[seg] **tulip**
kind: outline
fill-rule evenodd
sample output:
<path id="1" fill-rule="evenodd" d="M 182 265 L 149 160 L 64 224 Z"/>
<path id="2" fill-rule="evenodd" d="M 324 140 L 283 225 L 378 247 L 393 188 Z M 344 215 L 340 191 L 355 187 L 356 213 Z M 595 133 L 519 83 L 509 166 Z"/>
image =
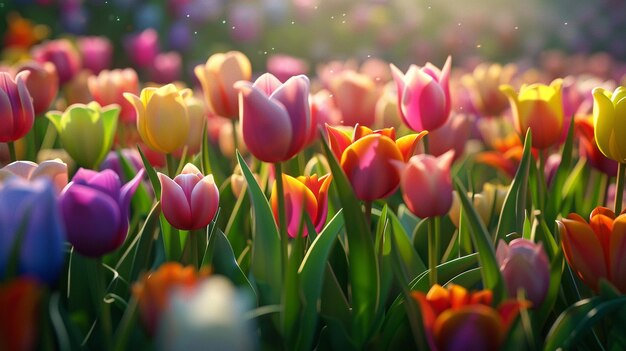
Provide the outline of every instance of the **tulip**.
<path id="1" fill-rule="evenodd" d="M 206 128 L 207 116 L 206 108 L 202 100 L 191 95 L 190 95 L 183 99 L 187 108 L 190 125 L 189 132 L 185 143 L 188 155 L 193 155 L 199 152 L 202 146 L 203 128 Z M 182 149 L 180 150 L 180 155 L 182 155 Z"/>
<path id="2" fill-rule="evenodd" d="M 131 181 L 122 186 L 119 178 L 113 170 L 106 170 L 98 172 L 82 168 L 77 171 L 72 180 L 64 189 L 59 198 L 59 204 L 64 221 L 67 228 L 67 238 L 77 252 L 88 257 L 98 257 L 113 251 L 122 245 L 127 235 L 129 223 L 129 215 L 128 210 L 130 202 L 145 172 L 141 169 Z"/>
<path id="3" fill-rule="evenodd" d="M 405 75 L 395 66 L 391 64 L 392 74 L 397 87 L 397 92 L 399 111 L 403 121 L 409 128 L 415 131 L 419 131 L 426 130 L 431 131 L 436 129 L 445 124 L 449 116 L 451 108 L 450 92 L 449 87 L 449 79 L 451 64 L 451 57 L 449 56 L 446 61 L 442 70 L 429 63 L 427 63 L 422 69 L 412 64 Z"/>
<path id="4" fill-rule="evenodd" d="M 120 123 L 136 123 L 136 114 L 135 110 L 130 102 L 124 98 L 124 92 L 135 94 L 139 94 L 139 86 L 138 77 L 136 71 L 131 68 L 125 68 L 127 69 L 103 70 L 96 76 L 90 76 L 88 79 L 88 88 L 94 100 L 103 106 L 113 104 L 118 104 L 121 108 L 119 116 Z"/>
<path id="5" fill-rule="evenodd" d="M 562 247 L 568 263 L 582 281 L 597 293 L 599 286 L 599 280 L 604 277 L 623 293 L 626 293 L 626 255 L 623 254 L 626 250 L 626 214 L 622 214 L 616 217 L 612 211 L 603 207 L 598 207 L 591 212 L 589 224 L 579 214 L 571 213 L 565 218 L 557 221 L 560 233 Z"/>
<path id="6" fill-rule="evenodd" d="M 65 112 L 55 111 L 48 112 L 46 116 L 55 126 L 59 134 L 63 147 L 77 163 L 80 166 L 95 169 L 104 159 L 111 148 L 116 128 L 119 111 L 119 106 L 113 105 L 102 107 L 96 102 L 92 102 L 87 105 L 81 104 L 75 104 L 68 107 Z"/>
<path id="7" fill-rule="evenodd" d="M 150 68 L 150 80 L 159 84 L 165 84 L 179 80 L 181 75 L 182 67 L 182 57 L 178 52 L 172 51 L 173 52 L 160 53 L 156 56 Z"/>
<path id="8" fill-rule="evenodd" d="M 512 64 L 505 65 L 482 63 L 475 68 L 471 74 L 467 74 L 461 77 L 461 81 L 468 90 L 473 106 L 482 116 L 489 117 L 494 117 L 499 116 L 505 111 L 508 106 L 507 96 L 502 93 L 499 89 L 501 85 L 510 83 L 517 70 L 516 66 Z"/>
<path id="9" fill-rule="evenodd" d="M 220 116 L 232 119 L 238 118 L 240 114 L 238 102 L 238 90 L 232 86 L 238 81 L 251 79 L 252 70 L 250 61 L 243 53 L 236 51 L 232 51 L 225 53 L 217 53 L 208 58 L 206 64 L 196 66 L 194 72 L 201 84 L 207 102 L 214 113 Z"/>
<path id="10" fill-rule="evenodd" d="M 515 120 L 517 130 L 524 138 L 527 131 L 530 128 L 532 132 L 532 146 L 539 149 L 544 149 L 553 145 L 559 141 L 562 131 L 564 118 L 561 88 L 562 84 L 562 79 L 556 79 L 549 86 L 542 84 L 523 85 L 517 94 L 512 87 L 507 85 L 501 87 L 501 91 L 508 97 Z"/>
<path id="11" fill-rule="evenodd" d="M 450 284 L 446 289 L 435 283 L 427 294 L 417 291 L 412 292 L 412 297 L 420 306 L 420 310 L 429 345 L 432 350 L 441 351 L 464 349 L 465 350 L 498 350 L 505 338 L 509 329 L 516 318 L 520 309 L 527 307 L 527 303 L 514 300 L 504 302 L 496 309 L 491 306 L 493 296 L 491 291 L 487 290 L 469 292 L 461 286 Z"/>
<path id="12" fill-rule="evenodd" d="M 124 172 L 122 166 L 121 161 L 118 155 L 118 152 L 110 151 L 104 160 L 100 165 L 100 170 L 111 169 L 122 179 L 124 178 Z M 119 152 L 124 159 L 128 162 L 132 169 L 136 172 L 145 167 L 144 166 L 140 154 L 136 148 L 128 148 L 119 150 Z"/>
<path id="13" fill-rule="evenodd" d="M 514 299 L 521 288 L 525 293 L 525 297 L 532 303 L 534 308 L 539 308 L 547 293 L 550 282 L 550 265 L 546 254 L 541 244 L 537 244 L 529 240 L 520 238 L 512 240 L 509 244 L 500 239 L 496 252 L 496 258 L 509 294 Z"/>
<path id="14" fill-rule="evenodd" d="M 72 80 L 68 81 L 64 86 L 63 91 L 63 95 L 65 99 L 66 105 L 69 105 L 79 103 L 87 104 L 93 100 L 88 87 L 88 80 L 92 75 L 90 71 L 85 69 L 80 71 L 79 73 L 74 76 Z"/>
<path id="15" fill-rule="evenodd" d="M 376 102 L 375 111 L 375 125 L 380 128 L 391 126 L 398 129 L 402 124 L 400 115 L 399 114 L 399 110 L 398 103 L 395 91 L 395 86 L 391 82 L 384 86 L 381 95 Z"/>
<path id="16" fill-rule="evenodd" d="M 371 201 L 389 196 L 397 189 L 400 183 L 401 169 L 413 154 L 418 142 L 428 132 L 424 131 L 418 134 L 411 134 L 396 140 L 394 128 L 373 131 L 367 127 L 357 126 L 354 130 L 352 138 L 344 131 L 327 125 L 330 146 L 352 186 L 357 197 L 364 201 Z"/>
<path id="17" fill-rule="evenodd" d="M 10 74 L 5 72 L 0 72 L 0 142 L 13 142 L 21 138 L 27 134 L 33 126 L 34 120 L 34 110 L 32 101 L 25 81 L 30 73 L 26 72 L 19 72 L 16 76 L 14 81 Z"/>
<path id="18" fill-rule="evenodd" d="M 191 92 L 187 89 L 179 90 L 172 83 L 159 88 L 144 88 L 139 97 L 131 93 L 123 93 L 124 97 L 133 104 L 137 113 L 137 128 L 141 137 L 145 144 L 156 151 L 163 153 L 171 153 L 183 146 L 189 134 L 189 118 L 186 106 L 184 100 Z"/>
<path id="19" fill-rule="evenodd" d="M 12 177 L 4 182 L 0 189 L 0 280 L 5 279 L 9 265 L 13 249 L 19 239 L 17 262 L 17 273 L 22 276 L 29 276 L 46 283 L 53 284 L 57 279 L 64 263 L 64 243 L 65 235 L 52 184 L 48 179 L 39 179 L 29 182 L 18 177 Z"/>
<path id="20" fill-rule="evenodd" d="M 137 299 L 142 323 L 150 335 L 154 335 L 157 330 L 162 314 L 166 308 L 173 292 L 178 289 L 188 289 L 198 284 L 200 280 L 206 278 L 211 272 L 207 269 L 203 269 L 198 272 L 191 266 L 183 267 L 179 262 L 167 262 L 162 265 L 155 271 L 148 274 L 144 274 L 132 287 L 132 294 Z"/>
<path id="21" fill-rule="evenodd" d="M 503 185 L 497 185 L 489 183 L 484 183 L 482 191 L 483 192 L 474 194 L 468 193 L 468 197 L 473 199 L 473 207 L 474 207 L 483 221 L 484 224 L 488 226 L 493 215 L 499 215 L 509 188 Z M 461 202 L 459 196 L 455 191 L 453 194 L 453 200 L 450 210 L 448 214 L 453 224 L 458 228 L 460 223 Z"/>
<path id="22" fill-rule="evenodd" d="M 161 203 L 164 216 L 173 227 L 183 230 L 194 230 L 204 228 L 215 218 L 219 204 L 219 191 L 215 183 L 212 175 L 203 176 L 196 166 L 188 162 L 183 169 L 181 174 L 177 175 L 173 180 L 167 176 L 159 172 L 158 177 L 162 188 L 161 199 Z"/>
<path id="23" fill-rule="evenodd" d="M 217 117 L 226 121 L 226 123 L 221 123 L 217 143 L 219 147 L 221 154 L 225 156 L 230 158 L 235 156 L 235 151 L 238 150 L 240 154 L 245 155 L 248 151 L 245 143 L 243 137 L 243 132 L 240 123 L 235 123 L 234 127 L 232 122 L 222 117 Z M 233 134 L 233 127 L 236 129 L 234 136 Z M 237 145 L 235 145 L 235 140 L 236 138 Z"/>
<path id="24" fill-rule="evenodd" d="M 36 163 L 29 161 L 16 161 L 0 169 L 0 182 L 12 176 L 18 176 L 26 180 L 34 180 L 40 178 L 48 178 L 53 184 L 57 194 L 67 185 L 68 179 L 68 175 L 67 164 L 58 159 L 44 161 L 38 165 Z"/>
<path id="25" fill-rule="evenodd" d="M 626 127 L 623 126 L 626 119 L 626 87 L 620 86 L 612 93 L 601 88 L 594 88 L 593 93 L 594 103 L 593 110 L 595 138 L 598 147 L 603 154 L 607 157 L 621 163 L 626 163 Z"/>
<path id="26" fill-rule="evenodd" d="M 0 316 L 0 350 L 13 350 L 17 351 L 28 350 L 34 350 L 37 343 L 38 335 L 38 326 L 40 318 L 39 308 L 42 295 L 42 288 L 35 279 L 24 278 L 18 278 L 0 286 L 0 306 L 2 309 Z"/>
<path id="27" fill-rule="evenodd" d="M 469 116 L 461 114 L 456 114 L 449 119 L 443 126 L 429 133 L 429 154 L 435 156 L 439 156 L 450 150 L 454 150 L 455 160 L 462 156 L 464 151 L 466 142 L 469 139 L 471 122 Z"/>
<path id="28" fill-rule="evenodd" d="M 25 49 L 32 47 L 32 45 L 47 37 L 50 33 L 50 29 L 48 26 L 34 23 L 30 20 L 23 17 L 16 11 L 10 11 L 6 16 L 6 27 L 3 27 L 5 32 L 3 34 L 3 44 L 6 48 Z"/>
<path id="29" fill-rule="evenodd" d="M 29 71 L 30 73 L 26 81 L 26 87 L 33 100 L 33 104 L 34 114 L 37 116 L 47 111 L 50 106 L 56 97 L 58 92 L 59 78 L 54 64 L 47 62 L 41 64 L 35 61 L 29 61 L 20 65 L 16 70 L 18 73 L 22 71 Z"/>
<path id="30" fill-rule="evenodd" d="M 450 151 L 438 157 L 422 154 L 414 156 L 408 161 L 407 166 L 402 174 L 401 183 L 403 198 L 409 209 L 412 213 L 421 218 L 440 216 L 447 214 L 451 207 L 452 203 L 452 184 L 450 174 L 450 168 L 454 155 L 454 151 Z"/>
<path id="31" fill-rule="evenodd" d="M 81 68 L 81 59 L 76 49 L 68 39 L 58 39 L 45 42 L 33 48 L 32 55 L 35 60 L 41 63 L 46 62 L 50 62 L 54 64 L 58 74 L 60 84 L 64 84 L 70 81 L 77 75 Z"/>
<path id="32" fill-rule="evenodd" d="M 150 28 L 139 33 L 128 36 L 124 41 L 124 47 L 130 60 L 138 67 L 143 68 L 150 66 L 153 62 L 159 51 L 159 41 L 158 34 L 154 29 Z"/>
<path id="33" fill-rule="evenodd" d="M 283 180 L 285 203 L 285 209 L 288 234 L 293 238 L 298 236 L 303 210 L 308 215 L 317 232 L 321 230 L 325 224 L 328 212 L 328 191 L 332 177 L 328 174 L 318 178 L 317 175 L 307 176 L 302 176 L 295 178 L 283 173 Z M 278 196 L 275 183 L 273 187 L 270 201 L 276 222 L 279 223 L 278 202 Z M 309 233 L 305 225 L 302 236 L 307 236 Z"/>
<path id="34" fill-rule="evenodd" d="M 301 75 L 307 73 L 308 69 L 308 63 L 301 59 L 292 56 L 276 54 L 277 55 L 272 55 L 268 58 L 266 66 L 267 66 L 267 71 L 275 76 L 282 82 L 284 82 L 293 76 Z"/>
<path id="35" fill-rule="evenodd" d="M 249 151 L 261 161 L 274 163 L 288 160 L 302 150 L 308 140 L 312 126 L 308 99 L 309 95 L 309 79 L 302 75 L 290 78 L 283 84 L 273 75 L 266 73 L 257 79 L 254 83 L 242 81 L 236 83 L 235 88 L 239 91 L 240 111 L 240 123 L 242 127 L 244 141 Z"/>
<path id="36" fill-rule="evenodd" d="M 341 114 L 341 124 L 346 125 L 353 126 L 357 124 L 372 127 L 375 121 L 375 107 L 379 94 L 378 90 L 373 80 L 368 76 L 349 70 L 342 72 L 332 79 L 330 89 L 333 94 L 333 98 L 337 107 Z"/>
<path id="37" fill-rule="evenodd" d="M 100 36 L 94 36 L 90 37 L 82 37 L 77 40 L 78 48 L 82 57 L 83 67 L 91 71 L 95 74 L 99 74 L 103 70 L 110 68 L 112 59 L 113 49 L 111 42 L 108 38 Z"/>
<path id="38" fill-rule="evenodd" d="M 220 276 L 213 276 L 197 284 L 190 289 L 179 289 L 173 292 L 169 303 L 162 316 L 155 344 L 158 350 L 195 350 L 199 349 L 214 350 L 231 350 L 236 351 L 257 350 L 259 337 L 254 324 L 247 315 L 252 306 L 250 297 L 233 285 L 227 278 Z"/>

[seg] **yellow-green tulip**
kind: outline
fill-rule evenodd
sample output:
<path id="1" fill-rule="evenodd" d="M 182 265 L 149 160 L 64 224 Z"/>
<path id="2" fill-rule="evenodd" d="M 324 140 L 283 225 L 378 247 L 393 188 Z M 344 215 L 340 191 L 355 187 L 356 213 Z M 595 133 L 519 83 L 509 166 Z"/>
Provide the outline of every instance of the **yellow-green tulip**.
<path id="1" fill-rule="evenodd" d="M 102 107 L 96 102 L 91 102 L 88 104 L 74 104 L 68 107 L 64 112 L 56 111 L 50 111 L 45 115 L 55 126 L 59 134 L 63 147 L 79 166 L 92 169 L 96 169 L 110 151 L 115 133 L 120 109 L 119 105 L 114 104 Z"/>
<path id="2" fill-rule="evenodd" d="M 612 93 L 601 88 L 595 88 L 593 91 L 594 105 L 593 110 L 595 138 L 598 147 L 603 154 L 607 157 L 621 163 L 626 163 L 626 87 L 620 86 Z"/>
<path id="3" fill-rule="evenodd" d="M 140 136 L 145 143 L 152 149 L 162 153 L 171 153 L 180 148 L 185 144 L 189 133 L 190 123 L 187 108 L 184 99 L 192 92 L 188 89 L 180 90 L 172 84 L 168 84 L 159 88 L 149 87 L 142 90 L 139 97 L 131 93 L 124 93 L 124 97 L 133 104 L 137 112 L 137 128 Z"/>

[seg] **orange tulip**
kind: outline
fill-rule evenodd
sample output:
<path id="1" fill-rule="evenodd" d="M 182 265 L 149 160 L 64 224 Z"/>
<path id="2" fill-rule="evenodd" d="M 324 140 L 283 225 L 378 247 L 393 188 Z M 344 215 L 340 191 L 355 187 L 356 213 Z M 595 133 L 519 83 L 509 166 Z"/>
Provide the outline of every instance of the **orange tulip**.
<path id="1" fill-rule="evenodd" d="M 39 303 L 41 296 L 42 288 L 35 280 L 28 278 L 19 278 L 4 285 L 0 285 L 0 321 L 0 350 L 33 350 L 37 340 L 37 329 L 39 318 Z"/>
<path id="2" fill-rule="evenodd" d="M 413 154 L 418 142 L 429 132 L 423 131 L 418 134 L 412 134 L 396 139 L 394 128 L 389 128 L 373 131 L 365 126 L 356 126 L 353 133 L 352 137 L 344 130 L 327 125 L 330 146 L 352 186 L 358 198 L 365 201 L 371 201 L 389 196 L 397 189 L 400 183 L 401 169 Z"/>
<path id="3" fill-rule="evenodd" d="M 211 272 L 207 269 L 203 269 L 198 272 L 191 266 L 183 267 L 180 263 L 174 262 L 169 262 L 162 265 L 155 271 L 145 275 L 136 283 L 132 286 L 132 292 L 138 303 L 142 321 L 149 334 L 154 335 L 159 324 L 160 318 L 168 304 L 169 298 L 173 291 L 177 289 L 189 289 L 194 287 L 204 278 L 208 277 Z"/>
<path id="4" fill-rule="evenodd" d="M 591 212 L 589 224 L 579 215 L 575 213 L 569 214 L 567 218 L 557 221 L 560 233 L 561 241 L 565 256 L 570 266 L 589 287 L 596 291 L 599 287 L 599 279 L 603 278 L 608 280 L 623 293 L 626 293 L 626 240 L 626 214 L 622 214 L 616 217 L 612 210 L 604 207 L 598 207 Z"/>
<path id="5" fill-rule="evenodd" d="M 467 350 L 497 350 L 506 336 L 520 309 L 528 307 L 528 303 L 513 300 L 505 302 L 496 309 L 491 306 L 493 298 L 492 292 L 488 290 L 469 292 L 461 286 L 450 284 L 446 289 L 439 285 L 434 285 L 427 294 L 417 291 L 412 292 L 412 297 L 419 305 L 430 348 L 438 351 L 462 349 Z"/>

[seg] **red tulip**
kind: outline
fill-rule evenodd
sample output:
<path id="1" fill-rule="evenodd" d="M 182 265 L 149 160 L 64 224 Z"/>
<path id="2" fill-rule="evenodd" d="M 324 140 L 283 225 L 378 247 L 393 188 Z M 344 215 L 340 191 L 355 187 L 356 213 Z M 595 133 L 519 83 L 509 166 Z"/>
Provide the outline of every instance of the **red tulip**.
<path id="1" fill-rule="evenodd" d="M 40 318 L 39 307 L 42 294 L 42 288 L 37 281 L 29 278 L 19 278 L 0 286 L 0 323 L 0 350 L 9 350 L 20 351 L 33 350 L 37 344 L 38 334 L 38 326 Z"/>
<path id="2" fill-rule="evenodd" d="M 33 104 L 34 112 L 36 116 L 40 115 L 48 110 L 50 106 L 57 96 L 59 83 L 59 78 L 54 64 L 47 62 L 41 64 L 35 61 L 29 61 L 17 67 L 17 72 L 26 71 L 30 72 L 26 81 L 26 86 L 33 100 Z"/>
<path id="3" fill-rule="evenodd" d="M 34 110 L 32 101 L 25 82 L 30 73 L 28 72 L 21 72 L 17 74 L 14 80 L 9 73 L 4 72 L 0 72 L 0 142 L 12 142 L 21 138 L 29 132 L 33 125 L 34 121 Z"/>

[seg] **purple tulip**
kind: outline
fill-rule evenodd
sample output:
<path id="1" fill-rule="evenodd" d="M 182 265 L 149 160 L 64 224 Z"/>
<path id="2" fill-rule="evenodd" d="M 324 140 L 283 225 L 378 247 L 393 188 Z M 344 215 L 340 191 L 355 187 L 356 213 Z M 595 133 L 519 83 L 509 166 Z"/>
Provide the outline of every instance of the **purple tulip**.
<path id="1" fill-rule="evenodd" d="M 78 46 L 83 59 L 83 67 L 90 70 L 95 74 L 99 74 L 102 70 L 110 68 L 113 51 L 113 47 L 110 40 L 106 37 L 93 36 L 89 37 L 82 37 L 77 40 Z"/>
<path id="2" fill-rule="evenodd" d="M 17 266 L 18 274 L 32 277 L 52 285 L 57 279 L 64 262 L 64 244 L 65 236 L 59 210 L 57 206 L 53 184 L 47 179 L 40 179 L 30 182 L 18 177 L 12 177 L 4 182 L 0 189 L 0 280 L 4 279 L 15 241 L 23 226 L 23 232 L 21 232 L 21 246 L 19 250 Z"/>
<path id="3" fill-rule="evenodd" d="M 125 39 L 124 46 L 128 56 L 135 65 L 139 67 L 145 67 L 151 65 L 159 51 L 159 42 L 158 33 L 153 29 L 147 29 L 140 33 L 132 35 Z"/>
<path id="4" fill-rule="evenodd" d="M 516 297 L 519 289 L 523 289 L 528 300 L 532 302 L 534 308 L 538 308 L 543 301 L 548 291 L 550 280 L 550 268 L 548 259 L 542 245 L 522 238 L 511 241 L 508 246 L 502 239 L 498 245 L 496 255 L 497 260 L 509 293 L 510 297 Z"/>
<path id="5" fill-rule="evenodd" d="M 128 209 L 130 201 L 138 186 L 144 173 L 143 169 L 129 182 L 122 186 L 120 179 L 114 171 L 108 170 L 98 172 L 80 168 L 76 174 L 60 195 L 60 202 L 61 210 L 67 229 L 68 240 L 74 247 L 77 252 L 87 257 L 98 257 L 113 251 L 121 246 L 127 236 L 129 217 Z"/>

